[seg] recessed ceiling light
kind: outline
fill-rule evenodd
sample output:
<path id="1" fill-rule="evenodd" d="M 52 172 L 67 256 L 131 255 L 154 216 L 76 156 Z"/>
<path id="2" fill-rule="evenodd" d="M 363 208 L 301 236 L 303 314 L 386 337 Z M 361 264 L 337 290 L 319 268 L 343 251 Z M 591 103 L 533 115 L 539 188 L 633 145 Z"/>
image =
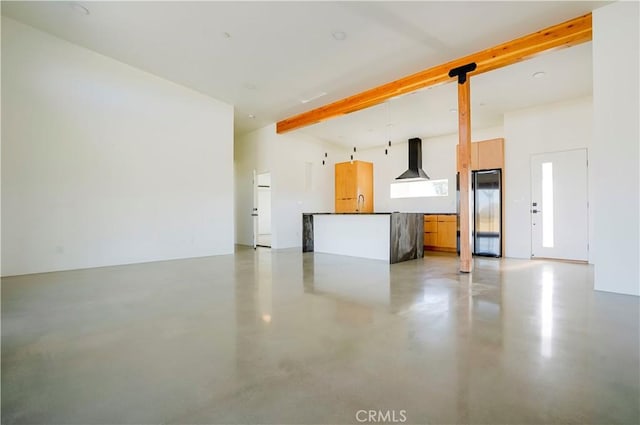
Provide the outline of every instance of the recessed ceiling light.
<path id="1" fill-rule="evenodd" d="M 456 113 L 459 111 L 455 108 L 452 108 L 448 110 L 450 111 L 448 112 L 452 113 Z"/>
<path id="2" fill-rule="evenodd" d="M 540 72 L 534 72 L 536 73 L 532 74 L 533 78 L 540 79 L 540 78 L 544 78 L 546 75 L 547 74 L 543 71 L 538 71 Z"/>
<path id="3" fill-rule="evenodd" d="M 79 3 L 73 2 L 69 4 L 71 5 L 70 6 L 74 12 L 83 16 L 86 16 L 90 14 L 90 12 L 88 8 Z"/>
<path id="4" fill-rule="evenodd" d="M 253 119 L 257 118 L 256 117 L 254 114 L 250 114 L 249 113 L 248 118 Z"/>
<path id="5" fill-rule="evenodd" d="M 347 35 L 344 31 L 334 31 L 333 33 L 332 31 L 332 36 L 334 39 L 338 41 L 342 41 L 346 39 Z"/>

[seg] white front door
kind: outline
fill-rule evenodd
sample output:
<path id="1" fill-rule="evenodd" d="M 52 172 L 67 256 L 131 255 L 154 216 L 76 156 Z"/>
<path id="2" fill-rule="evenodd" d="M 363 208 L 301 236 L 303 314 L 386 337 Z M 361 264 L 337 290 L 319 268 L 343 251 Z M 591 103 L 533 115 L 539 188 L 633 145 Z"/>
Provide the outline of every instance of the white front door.
<path id="1" fill-rule="evenodd" d="M 587 149 L 574 150 L 533 155 L 531 159 L 532 185 L 531 211 L 532 259 L 537 257 L 560 259 L 588 261 L 588 200 L 587 177 Z"/>

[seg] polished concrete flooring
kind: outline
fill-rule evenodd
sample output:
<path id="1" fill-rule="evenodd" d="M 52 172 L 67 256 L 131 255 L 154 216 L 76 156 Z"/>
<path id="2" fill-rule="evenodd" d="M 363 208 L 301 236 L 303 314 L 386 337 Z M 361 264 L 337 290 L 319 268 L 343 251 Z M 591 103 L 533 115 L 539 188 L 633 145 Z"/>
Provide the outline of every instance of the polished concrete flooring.
<path id="1" fill-rule="evenodd" d="M 338 424 L 377 420 L 429 424 L 452 423 L 495 424 L 640 423 L 639 298 L 592 291 L 592 267 L 583 264 L 537 261 L 476 259 L 473 274 L 458 274 L 456 257 L 435 255 L 391 266 L 376 261 L 320 254 L 240 248 L 235 255 L 15 277 L 2 279 L 2 423 L 61 423 L 74 424 L 223 423 Z"/>

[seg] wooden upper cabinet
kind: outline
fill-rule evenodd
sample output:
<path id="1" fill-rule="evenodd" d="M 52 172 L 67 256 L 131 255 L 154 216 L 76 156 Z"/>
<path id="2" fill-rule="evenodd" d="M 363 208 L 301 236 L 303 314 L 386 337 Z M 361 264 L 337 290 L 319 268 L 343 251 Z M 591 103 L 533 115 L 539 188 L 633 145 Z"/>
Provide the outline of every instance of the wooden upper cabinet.
<path id="1" fill-rule="evenodd" d="M 471 170 L 503 169 L 504 167 L 504 139 L 501 138 L 495 139 L 471 143 Z M 456 144 L 456 149 L 457 159 L 456 163 L 459 164 L 460 146 Z"/>
<path id="2" fill-rule="evenodd" d="M 353 161 L 353 163 L 349 162 L 339 163 L 335 163 L 335 212 L 373 212 L 373 164 L 368 162 L 360 161 Z"/>
<path id="3" fill-rule="evenodd" d="M 478 169 L 481 170 L 503 168 L 504 160 L 504 156 L 503 139 L 494 139 L 476 143 L 478 146 Z"/>
<path id="4" fill-rule="evenodd" d="M 360 161 L 357 161 L 357 197 L 360 197 L 360 212 L 373 212 L 374 207 L 373 204 L 373 163 Z"/>
<path id="5" fill-rule="evenodd" d="M 353 199 L 357 196 L 356 177 L 356 168 L 354 164 L 346 163 L 335 163 L 335 200 Z"/>

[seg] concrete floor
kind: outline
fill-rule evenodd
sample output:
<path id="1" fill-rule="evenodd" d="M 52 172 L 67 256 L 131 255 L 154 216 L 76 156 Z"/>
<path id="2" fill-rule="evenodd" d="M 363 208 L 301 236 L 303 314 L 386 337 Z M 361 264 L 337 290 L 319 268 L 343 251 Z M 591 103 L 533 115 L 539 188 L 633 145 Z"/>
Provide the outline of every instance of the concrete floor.
<path id="1" fill-rule="evenodd" d="M 375 418 L 416 423 L 625 423 L 640 424 L 639 298 L 592 291 L 592 268 L 586 265 L 539 261 L 476 259 L 473 275 L 458 274 L 456 257 L 432 256 L 391 266 L 375 261 L 293 251 L 239 249 L 236 255 L 34 275 L 2 279 L 2 423 L 122 424 L 127 423 L 357 423 L 375 409 Z"/>

